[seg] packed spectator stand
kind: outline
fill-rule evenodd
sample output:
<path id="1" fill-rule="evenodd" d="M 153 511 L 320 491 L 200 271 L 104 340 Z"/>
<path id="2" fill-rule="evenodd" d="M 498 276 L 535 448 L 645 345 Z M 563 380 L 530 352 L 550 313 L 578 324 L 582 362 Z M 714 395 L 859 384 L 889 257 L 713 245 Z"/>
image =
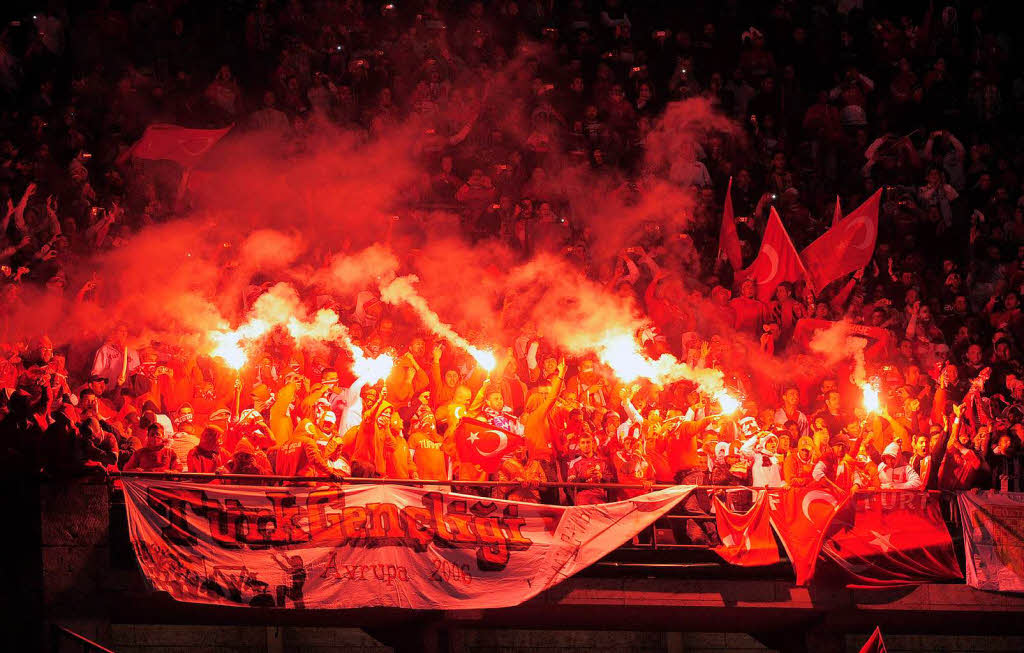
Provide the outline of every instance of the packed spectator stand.
<path id="1" fill-rule="evenodd" d="M 459 482 L 458 490 L 519 501 L 584 504 L 627 499 L 656 484 L 780 487 L 827 483 L 843 489 L 1020 490 L 1024 419 L 1023 340 L 1024 209 L 1015 111 L 1024 99 L 1024 81 L 999 8 L 982 3 L 776 3 L 684 3 L 470 1 L 213 3 L 151 0 L 58 8 L 13 20 L 0 32 L 0 195 L 7 200 L 0 232 L 0 433 L 6 470 L 54 476 L 138 471 Z M 734 413 L 698 383 L 622 379 L 599 357 L 570 350 L 533 320 L 504 319 L 503 331 L 478 334 L 498 358 L 490 370 L 369 285 L 328 299 L 361 352 L 392 355 L 396 365 L 379 383 L 358 383 L 350 349 L 337 341 L 309 348 L 278 327 L 250 345 L 247 365 L 237 372 L 188 333 L 175 342 L 109 310 L 129 303 L 131 280 L 104 278 L 147 232 L 204 210 L 198 189 L 172 164 L 134 161 L 131 148 L 154 122 L 280 138 L 272 154 L 285 166 L 304 157 L 323 132 L 337 130 L 362 143 L 400 142 L 419 173 L 394 202 L 395 219 L 379 230 L 380 244 L 405 262 L 438 235 L 457 231 L 467 248 L 500 247 L 518 262 L 554 260 L 642 312 L 649 326 L 635 335 L 649 359 L 668 353 L 696 369 L 717 370 L 741 405 Z M 744 263 L 751 263 L 773 210 L 799 249 L 829 228 L 835 212 L 857 206 L 882 188 L 877 245 L 871 264 L 824 288 L 784 282 L 767 302 L 720 257 L 719 230 L 729 192 Z M 881 394 L 878 410 L 865 409 L 855 356 L 828 357 L 805 332 L 811 321 L 867 326 L 880 346 L 863 349 L 862 374 Z M 518 432 L 523 440 L 492 473 L 462 455 L 454 435 L 466 418 Z M 587 195 L 618 197 L 636 219 L 613 240 L 589 221 Z M 713 126 L 664 157 L 666 122 L 700 108 Z M 261 271 L 224 267 L 248 292 L 229 309 L 240 320 L 275 279 Z M 339 239 L 308 254 L 313 270 L 359 247 Z M 692 520 L 676 542 L 714 543 L 714 530 Z M 324 307 L 321 289 L 290 276 L 308 310 Z M 34 327 L 29 317 L 41 305 L 63 307 L 71 326 L 48 310 Z M 686 207 L 668 218 L 658 205 L 680 198 Z"/>

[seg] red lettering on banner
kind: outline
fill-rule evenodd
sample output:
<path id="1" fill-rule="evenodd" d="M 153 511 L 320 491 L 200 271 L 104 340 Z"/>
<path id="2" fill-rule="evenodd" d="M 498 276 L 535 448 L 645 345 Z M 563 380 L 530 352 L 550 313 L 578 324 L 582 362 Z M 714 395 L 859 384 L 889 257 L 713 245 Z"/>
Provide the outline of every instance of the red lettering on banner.
<path id="1" fill-rule="evenodd" d="M 473 517 L 468 514 L 466 502 L 461 499 L 450 503 L 447 515 L 443 513 L 435 513 L 435 518 L 445 523 L 451 535 L 448 542 L 438 544 L 442 546 L 451 546 L 455 547 L 465 544 L 475 544 L 478 540 L 473 527 Z"/>
<path id="2" fill-rule="evenodd" d="M 342 513 L 343 519 L 341 523 L 342 543 L 346 543 L 352 546 L 357 546 L 360 540 L 364 537 L 364 533 L 367 529 L 367 509 L 364 507 L 357 506 L 344 508 Z"/>
<path id="3" fill-rule="evenodd" d="M 521 532 L 527 520 L 519 516 L 518 506 L 508 504 L 501 512 L 495 502 L 478 501 L 469 506 L 465 499 L 452 500 L 446 507 L 442 493 L 427 493 L 422 498 L 423 506 L 400 506 L 390 503 L 373 503 L 362 506 L 345 506 L 343 491 L 321 490 L 311 492 L 301 506 L 294 494 L 285 490 L 273 490 L 265 492 L 266 506 L 246 505 L 238 497 L 219 501 L 202 491 L 152 487 L 148 493 L 148 504 L 168 522 L 163 531 L 170 541 L 194 547 L 198 536 L 189 525 L 188 512 L 206 521 L 210 542 L 225 549 L 284 547 L 316 541 L 335 540 L 337 546 L 365 547 L 404 546 L 422 552 L 432 543 L 445 548 L 475 548 L 479 570 L 500 571 L 508 565 L 511 552 L 528 550 L 534 543 Z M 585 526 L 589 520 L 584 519 L 568 533 Z"/>
<path id="4" fill-rule="evenodd" d="M 435 531 L 431 513 L 428 509 L 414 506 L 408 506 L 401 512 L 405 523 L 405 529 L 408 534 L 411 548 L 419 552 L 425 551 L 434 538 Z"/>
<path id="5" fill-rule="evenodd" d="M 374 504 L 367 504 L 367 508 L 371 516 L 368 537 L 376 540 L 378 545 L 382 546 L 389 545 L 403 545 L 405 541 L 405 533 L 398 507 L 392 504 L 378 503 Z"/>
<path id="6" fill-rule="evenodd" d="M 269 542 L 274 545 L 285 545 L 310 541 L 311 536 L 299 526 L 300 511 L 294 495 L 287 492 L 280 491 L 278 492 L 267 492 L 267 496 L 273 507 L 273 513 L 274 529 L 268 533 Z"/>
<path id="7" fill-rule="evenodd" d="M 341 535 L 338 521 L 330 520 L 325 507 L 333 502 L 343 502 L 342 492 L 334 490 L 315 490 L 308 495 L 306 503 L 306 512 L 308 520 L 310 539 L 326 535 L 340 539 Z"/>
<path id="8" fill-rule="evenodd" d="M 190 496 L 196 496 L 196 492 L 185 492 L 172 489 L 157 487 L 150 487 L 147 493 L 147 505 L 159 515 L 167 520 L 167 525 L 162 528 L 163 535 L 168 541 L 178 545 L 193 546 L 198 542 L 196 536 L 189 527 L 186 516 L 186 507 L 191 503 Z"/>
<path id="9" fill-rule="evenodd" d="M 514 505 L 508 505 L 504 511 L 504 519 L 502 520 L 507 532 L 509 545 L 512 550 L 526 550 L 532 545 L 532 541 L 522 534 L 521 527 L 525 525 L 526 519 L 518 516 L 518 507 Z"/>
<path id="10" fill-rule="evenodd" d="M 334 486 L 328 490 L 305 487 L 209 485 L 125 478 L 123 482 L 133 547 L 151 589 L 170 593 L 175 599 L 222 605 L 303 609 L 341 609 L 384 606 L 423 610 L 504 607 L 520 603 L 598 559 L 686 497 L 691 488 L 683 487 L 604 506 L 558 507 L 509 502 L 402 487 L 366 492 L 364 488 Z"/>

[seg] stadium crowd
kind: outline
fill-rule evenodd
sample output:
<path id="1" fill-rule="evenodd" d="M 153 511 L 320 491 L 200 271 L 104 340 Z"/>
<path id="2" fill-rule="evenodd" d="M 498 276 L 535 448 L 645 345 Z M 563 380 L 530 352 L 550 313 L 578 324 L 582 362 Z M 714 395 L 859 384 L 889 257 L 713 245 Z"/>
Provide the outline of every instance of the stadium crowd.
<path id="1" fill-rule="evenodd" d="M 390 478 L 515 482 L 477 491 L 517 500 L 602 502 L 643 490 L 595 488 L 564 492 L 537 485 L 543 481 L 789 486 L 830 482 L 842 487 L 1020 488 L 1018 455 L 1024 442 L 1024 311 L 1024 195 L 1018 114 L 1024 102 L 1024 81 L 998 8 L 982 2 L 872 3 L 866 1 L 633 3 L 622 0 L 412 0 L 400 3 L 312 0 L 207 3 L 182 0 L 78 3 L 11 22 L 0 35 L 0 265 L 0 430 L 5 468 L 57 474 L 103 469 Z M 105 326 L 101 342 L 52 342 L 46 334 L 12 335 L 7 320 L 41 292 L 102 306 L 89 261 L 182 210 L 174 194 L 123 157 L 151 122 L 283 132 L 296 147 L 324 120 L 375 140 L 412 117 L 438 123 L 417 154 L 430 181 L 406 205 L 424 235 L 439 208 L 456 215 L 467 242 L 498 240 L 526 257 L 553 251 L 614 292 L 642 307 L 652 327 L 637 335 L 652 357 L 667 351 L 699 368 L 719 369 L 742 406 L 730 415 L 695 384 L 620 383 L 596 357 L 570 356 L 544 337 L 543 325 L 526 323 L 493 338 L 502 351 L 490 372 L 367 289 L 337 300 L 352 338 L 370 355 L 391 351 L 397 364 L 383 383 L 359 384 L 343 347 L 305 351 L 281 329 L 259 342 L 240 376 L 201 350 L 140 340 L 131 323 Z M 836 195 L 850 208 L 883 187 L 878 244 L 873 263 L 816 296 L 801 283 L 780 285 L 769 303 L 756 299 L 752 280 L 734 285 L 732 269 L 717 255 L 722 206 L 729 178 L 745 262 L 752 261 L 773 205 L 799 247 L 829 227 Z M 593 192 L 625 195 L 638 205 L 659 181 L 693 194 L 696 204 L 682 231 L 657 219 L 639 223 L 631 241 L 609 260 L 597 257 L 578 207 L 544 181 L 568 164 L 599 173 L 607 185 Z M 642 165 L 653 127 L 667 104 L 700 97 L 741 126 L 739 133 L 715 133 L 659 171 Z M 867 370 L 882 395 L 878 412 L 866 413 L 848 360 L 826 364 L 800 340 L 800 319 L 840 320 L 877 329 L 883 345 L 867 350 Z M 529 87 L 522 92 L 530 123 L 520 134 L 505 133 L 497 121 L 507 97 L 474 97 L 474 87 L 523 51 L 531 43 Z M 462 458 L 453 435 L 466 417 L 521 433 L 525 440 L 492 473 Z M 454 105 L 484 103 L 467 131 L 441 120 Z"/>

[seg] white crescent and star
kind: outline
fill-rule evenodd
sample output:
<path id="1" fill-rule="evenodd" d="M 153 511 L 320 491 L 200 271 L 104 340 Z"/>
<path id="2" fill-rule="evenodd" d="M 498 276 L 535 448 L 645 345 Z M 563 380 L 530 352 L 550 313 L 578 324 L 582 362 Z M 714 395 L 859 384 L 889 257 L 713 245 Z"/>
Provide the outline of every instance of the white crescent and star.
<path id="1" fill-rule="evenodd" d="M 857 218 L 848 226 L 847 231 L 852 238 L 858 228 L 863 226 L 863 237 L 860 243 L 855 244 L 854 247 L 858 249 L 866 249 L 872 244 L 875 239 L 876 228 L 871 223 L 867 216 L 861 216 Z"/>
<path id="2" fill-rule="evenodd" d="M 762 244 L 762 251 L 768 259 L 771 266 L 769 274 L 762 283 L 770 283 L 777 276 L 779 267 L 779 255 L 773 246 L 769 244 Z"/>
<path id="3" fill-rule="evenodd" d="M 895 548 L 891 541 L 892 534 L 883 534 L 871 529 L 871 534 L 875 536 L 869 543 L 878 547 L 883 553 L 887 553 L 894 548 Z"/>
<path id="4" fill-rule="evenodd" d="M 495 430 L 481 431 L 483 433 L 492 433 L 498 438 L 498 446 L 488 453 L 481 450 L 477 443 L 481 439 L 477 432 L 470 433 L 466 438 L 466 441 L 474 446 L 479 455 L 483 457 L 492 457 L 504 453 L 508 446 L 508 440 L 507 435 L 503 432 Z"/>
<path id="5" fill-rule="evenodd" d="M 810 490 L 804 497 L 802 504 L 802 512 L 808 521 L 814 522 L 810 515 L 808 510 L 811 504 L 815 501 L 824 501 L 828 503 L 834 508 L 838 505 L 835 497 L 830 493 L 820 490 Z"/>
<path id="6" fill-rule="evenodd" d="M 735 540 L 731 534 L 729 534 L 722 538 L 722 543 L 727 547 L 731 548 L 736 546 Z M 748 553 L 752 550 L 752 543 L 749 534 L 745 534 L 743 540 L 743 546 Z"/>

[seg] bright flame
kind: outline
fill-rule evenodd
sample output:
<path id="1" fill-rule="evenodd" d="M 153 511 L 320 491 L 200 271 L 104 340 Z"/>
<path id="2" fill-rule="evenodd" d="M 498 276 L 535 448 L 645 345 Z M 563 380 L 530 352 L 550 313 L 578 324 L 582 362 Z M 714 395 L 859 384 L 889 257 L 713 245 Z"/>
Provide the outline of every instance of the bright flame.
<path id="1" fill-rule="evenodd" d="M 373 385 L 386 378 L 390 373 L 394 365 L 394 360 L 390 355 L 382 354 L 375 358 L 369 358 L 364 356 L 362 351 L 358 346 L 353 346 L 352 349 L 353 358 L 352 371 L 359 379 L 365 380 L 367 385 Z"/>
<path id="2" fill-rule="evenodd" d="M 270 329 L 271 325 L 263 320 L 255 319 L 241 326 L 233 331 L 220 331 L 216 330 L 208 332 L 208 336 L 215 344 L 210 356 L 221 358 L 231 369 L 239 370 L 247 363 L 248 356 L 242 342 L 260 337 Z"/>
<path id="3" fill-rule="evenodd" d="M 641 353 L 639 346 L 630 334 L 619 334 L 606 337 L 597 346 L 597 352 L 601 362 L 612 370 L 615 376 L 625 383 L 630 383 L 640 378 L 654 379 L 659 376 L 655 363 Z"/>
<path id="4" fill-rule="evenodd" d="M 874 413 L 878 412 L 880 406 L 878 390 L 871 384 L 866 383 L 862 385 L 863 397 L 863 406 L 868 413 Z"/>
<path id="5" fill-rule="evenodd" d="M 624 383 L 632 383 L 638 379 L 645 378 L 661 386 L 666 386 L 678 381 L 685 380 L 695 383 L 704 394 L 717 398 L 724 393 L 723 376 L 721 371 L 711 368 L 696 368 L 681 362 L 670 354 L 664 354 L 653 360 L 645 355 L 640 345 L 630 333 L 614 332 L 601 339 L 593 348 L 602 364 L 610 368 L 615 376 Z M 735 401 L 730 397 L 726 402 Z"/>
<path id="6" fill-rule="evenodd" d="M 240 344 L 241 338 L 237 332 L 210 332 L 210 338 L 217 343 L 211 352 L 211 356 L 221 358 L 231 369 L 238 370 L 246 364 L 247 357 L 246 353 Z"/>
<path id="7" fill-rule="evenodd" d="M 485 350 L 478 349 L 474 347 L 470 347 L 467 351 L 471 354 L 481 368 L 489 371 L 493 371 L 497 363 L 496 359 L 492 352 Z"/>
<path id="8" fill-rule="evenodd" d="M 736 412 L 741 407 L 741 402 L 724 391 L 723 391 L 714 396 L 721 408 L 721 414 L 726 415 L 730 415 Z"/>

